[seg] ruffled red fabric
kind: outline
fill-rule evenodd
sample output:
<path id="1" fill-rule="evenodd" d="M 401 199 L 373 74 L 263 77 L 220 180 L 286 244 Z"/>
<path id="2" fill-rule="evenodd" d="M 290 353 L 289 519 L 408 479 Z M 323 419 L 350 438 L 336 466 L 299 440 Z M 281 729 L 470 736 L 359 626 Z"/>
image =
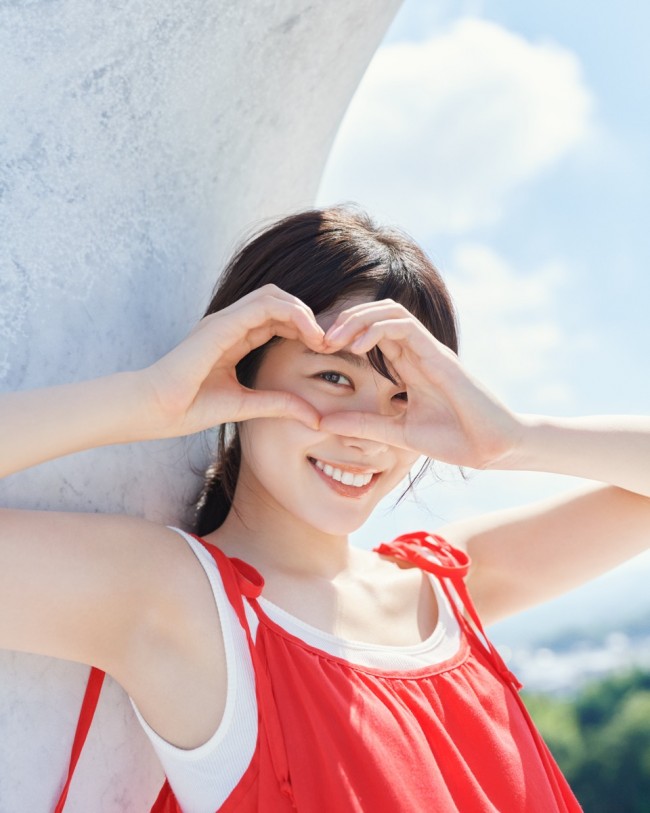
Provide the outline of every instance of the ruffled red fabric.
<path id="1" fill-rule="evenodd" d="M 258 710 L 258 738 L 252 762 L 218 813 L 322 813 L 323 809 L 355 812 L 384 810 L 419 813 L 426 809 L 442 813 L 572 813 L 582 810 L 518 696 L 519 685 L 485 635 L 463 581 L 469 565 L 468 556 L 435 535 L 417 531 L 376 547 L 375 552 L 392 558 L 402 566 L 415 566 L 437 575 L 461 628 L 460 650 L 446 662 L 403 672 L 359 666 L 313 647 L 287 632 L 263 613 L 257 600 L 265 583 L 259 573 L 241 560 L 229 558 L 214 546 L 199 540 L 215 559 L 230 600 L 246 632 L 255 669 Z M 150 813 L 183 813 L 166 781 Z M 250 635 L 242 599 L 249 600 L 260 620 L 255 643 Z M 78 732 L 89 724 L 88 708 L 82 710 Z"/>

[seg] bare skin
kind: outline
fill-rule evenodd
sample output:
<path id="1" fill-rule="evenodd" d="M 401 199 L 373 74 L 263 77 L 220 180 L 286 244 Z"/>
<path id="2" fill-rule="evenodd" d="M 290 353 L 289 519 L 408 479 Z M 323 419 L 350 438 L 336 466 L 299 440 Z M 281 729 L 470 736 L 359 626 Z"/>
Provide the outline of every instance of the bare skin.
<path id="1" fill-rule="evenodd" d="M 650 421 L 634 417 L 560 419 L 515 415 L 483 388 L 412 316 L 394 302 L 358 303 L 336 315 L 325 333 L 307 306 L 271 285 L 201 321 L 184 342 L 148 369 L 42 391 L 16 393 L 0 398 L 0 465 L 5 475 L 78 450 L 109 444 L 189 434 L 226 421 L 240 421 L 245 452 L 235 500 L 238 512 L 206 540 L 258 567 L 265 579 L 265 597 L 314 626 L 344 638 L 396 646 L 415 643 L 429 636 L 437 620 L 436 601 L 419 571 L 399 568 L 376 555 L 350 548 L 347 538 L 384 494 L 394 488 L 418 454 L 477 468 L 529 469 L 573 474 L 603 483 L 552 501 L 450 525 L 437 531 L 470 552 L 473 562 L 468 585 L 486 623 L 556 595 L 644 550 L 650 526 L 650 488 L 646 462 L 650 456 Z M 211 737 L 222 717 L 226 691 L 226 665 L 216 607 L 205 573 L 186 543 L 174 531 L 131 516 L 0 510 L 0 646 L 94 664 L 114 676 L 137 703 L 145 718 L 162 737 L 182 748 L 194 748 Z M 377 470 L 376 485 L 361 499 L 344 501 L 314 472 L 312 458 Z M 287 339 L 270 350 L 253 392 L 240 387 L 233 372 L 236 361 L 275 334 Z M 366 351 L 376 344 L 382 349 L 403 383 L 397 387 L 363 364 Z M 334 354 L 344 348 L 359 355 L 361 365 Z M 276 477 L 280 461 L 285 479 Z"/>

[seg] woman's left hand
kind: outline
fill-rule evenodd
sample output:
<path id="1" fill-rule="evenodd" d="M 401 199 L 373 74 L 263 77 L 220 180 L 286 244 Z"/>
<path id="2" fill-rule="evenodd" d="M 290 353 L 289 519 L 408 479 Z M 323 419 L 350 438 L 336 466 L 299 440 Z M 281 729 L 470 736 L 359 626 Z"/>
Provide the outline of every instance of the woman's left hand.
<path id="1" fill-rule="evenodd" d="M 407 392 L 408 406 L 397 415 L 387 416 L 375 413 L 347 412 L 330 413 L 321 419 L 321 429 L 335 433 L 378 441 L 410 450 L 447 463 L 480 469 L 496 467 L 515 450 L 524 428 L 514 414 L 463 368 L 454 352 L 442 344 L 405 308 L 391 299 L 358 305 L 342 311 L 325 335 L 326 353 L 346 348 L 361 356 L 377 345 Z"/>

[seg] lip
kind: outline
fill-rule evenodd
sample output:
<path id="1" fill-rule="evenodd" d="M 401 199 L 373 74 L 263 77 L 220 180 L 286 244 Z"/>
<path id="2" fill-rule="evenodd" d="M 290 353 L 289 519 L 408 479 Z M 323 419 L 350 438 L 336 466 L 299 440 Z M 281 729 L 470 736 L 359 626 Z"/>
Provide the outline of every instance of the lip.
<path id="1" fill-rule="evenodd" d="M 317 460 L 322 463 L 332 466 L 332 467 L 347 471 L 356 474 L 376 474 L 382 473 L 375 469 L 367 467 L 356 466 L 352 464 L 344 464 L 337 462 L 335 462 L 321 458 L 317 458 L 309 457 L 310 462 Z"/>
<path id="2" fill-rule="evenodd" d="M 381 473 L 376 471 L 350 466 L 344 466 L 345 470 L 355 473 L 365 474 L 372 473 L 372 478 L 366 485 L 358 487 L 345 484 L 330 477 L 317 467 L 313 458 L 308 458 L 308 461 L 313 469 L 320 477 L 333 491 L 340 495 L 352 498 L 360 498 L 370 491 L 379 477 Z M 336 468 L 344 468 L 342 467 L 329 464 Z"/>

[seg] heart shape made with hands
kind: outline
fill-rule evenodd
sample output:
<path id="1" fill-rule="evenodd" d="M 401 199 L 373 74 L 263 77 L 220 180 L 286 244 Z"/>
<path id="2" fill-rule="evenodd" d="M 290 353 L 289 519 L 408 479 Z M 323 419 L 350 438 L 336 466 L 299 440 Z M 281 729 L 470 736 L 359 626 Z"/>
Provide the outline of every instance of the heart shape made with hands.
<path id="1" fill-rule="evenodd" d="M 336 433 L 380 442 L 406 449 L 453 465 L 486 468 L 512 451 L 521 435 L 522 427 L 516 416 L 483 385 L 466 371 L 453 351 L 437 340 L 427 328 L 399 303 L 386 300 L 356 305 L 341 312 L 326 332 L 324 341 L 330 353 L 346 347 L 351 353 L 364 354 L 377 346 L 406 390 L 406 408 L 392 415 L 351 411 L 328 414 L 321 419 L 321 428 Z"/>
<path id="2" fill-rule="evenodd" d="M 266 285 L 202 319 L 185 340 L 143 373 L 148 398 L 144 410 L 148 424 L 144 437 L 167 437 L 188 434 L 219 425 L 263 416 L 294 418 L 315 429 L 382 442 L 453 464 L 482 468 L 509 452 L 521 429 L 514 415 L 462 367 L 455 353 L 440 342 L 405 307 L 391 300 L 361 301 L 320 316 L 323 325 L 319 325 L 312 311 L 300 300 L 273 285 Z M 235 369 L 241 360 L 275 336 L 299 341 L 317 353 L 326 354 L 344 351 L 363 356 L 376 346 L 406 391 L 406 405 L 390 416 L 366 412 L 341 411 L 321 417 L 311 404 L 290 392 L 254 389 L 239 382 Z"/>

